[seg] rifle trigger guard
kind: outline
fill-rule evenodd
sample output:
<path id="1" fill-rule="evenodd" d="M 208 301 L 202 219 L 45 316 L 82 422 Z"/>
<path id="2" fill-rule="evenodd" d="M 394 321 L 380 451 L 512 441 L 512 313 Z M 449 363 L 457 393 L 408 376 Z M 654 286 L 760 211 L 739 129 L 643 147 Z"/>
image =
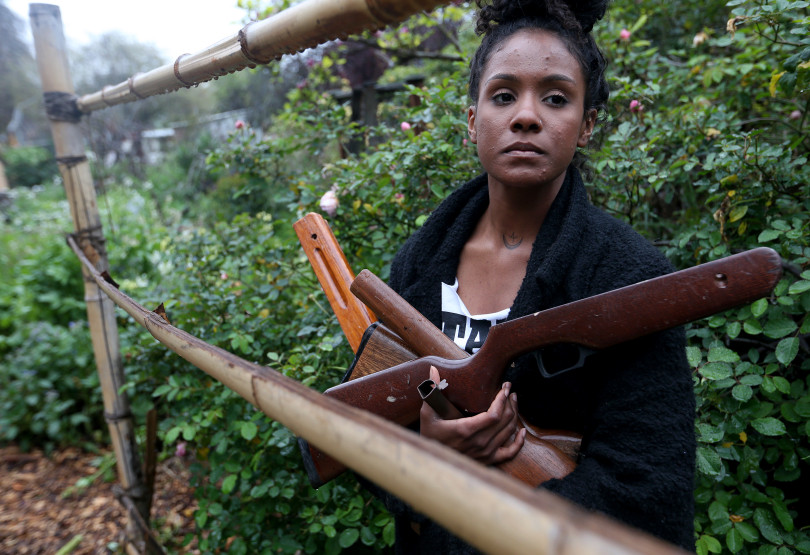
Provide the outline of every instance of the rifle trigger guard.
<path id="1" fill-rule="evenodd" d="M 549 371 L 543 361 L 543 350 L 536 351 L 535 356 L 541 375 L 546 378 L 552 378 L 573 370 L 583 367 L 587 358 L 588 357 L 597 351 L 575 344 L 567 344 L 566 347 L 573 347 L 577 353 L 577 360 L 572 364 L 565 365 L 560 369 L 555 369 Z"/>

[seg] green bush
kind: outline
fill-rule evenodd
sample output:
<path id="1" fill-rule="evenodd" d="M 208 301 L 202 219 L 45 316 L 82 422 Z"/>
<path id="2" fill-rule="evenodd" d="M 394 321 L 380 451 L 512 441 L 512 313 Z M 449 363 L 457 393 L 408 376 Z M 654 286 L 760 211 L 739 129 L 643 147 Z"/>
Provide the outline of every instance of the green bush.
<path id="1" fill-rule="evenodd" d="M 334 553 L 346 548 L 375 552 L 392 541 L 393 523 L 348 475 L 315 492 L 302 469 L 296 438 L 285 427 L 271 421 L 245 401 L 158 344 L 134 324 L 125 331 L 129 364 L 137 396 L 154 396 L 160 414 L 161 434 L 167 451 L 173 452 L 180 441 L 195 456 L 191 468 L 199 506 L 195 518 L 200 531 L 198 539 L 202 551 L 222 550 L 233 536 L 230 552 Z M 171 239 L 165 246 L 164 284 L 147 301 L 156 304 L 163 301 L 170 318 L 176 326 L 247 359 L 268 365 L 310 386 L 321 390 L 337 382 L 351 359 L 340 330 L 295 240 L 277 228 L 289 229 L 290 221 L 277 224 L 268 214 L 245 215 L 215 225 L 211 231 L 199 229 Z"/>
<path id="2" fill-rule="evenodd" d="M 17 147 L 0 149 L 0 158 L 5 166 L 6 176 L 10 187 L 28 187 L 50 183 L 58 174 L 58 169 L 52 151 L 41 147 Z"/>

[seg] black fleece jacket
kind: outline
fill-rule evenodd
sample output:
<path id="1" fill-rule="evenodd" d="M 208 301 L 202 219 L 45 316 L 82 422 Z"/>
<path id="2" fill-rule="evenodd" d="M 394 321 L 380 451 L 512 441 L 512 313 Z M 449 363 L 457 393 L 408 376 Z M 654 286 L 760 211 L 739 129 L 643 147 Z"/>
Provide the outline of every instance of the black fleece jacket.
<path id="1" fill-rule="evenodd" d="M 522 356 L 503 378 L 512 382 L 522 416 L 539 427 L 567 429 L 584 435 L 578 468 L 564 479 L 550 480 L 541 486 L 591 510 L 596 510 L 690 550 L 694 550 L 693 520 L 694 516 L 693 485 L 695 453 L 694 422 L 695 405 L 691 375 L 685 356 L 683 329 L 661 332 L 589 356 L 584 367 L 547 379 L 539 373 L 536 355 Z M 671 266 L 657 249 L 626 225 L 590 205 L 578 171 L 571 167 L 534 243 L 525 277 L 509 314 L 512 319 L 671 272 Z M 481 175 L 450 195 L 399 251 L 392 264 L 390 285 L 434 324 L 441 327 L 441 282 L 453 284 L 462 249 L 488 205 L 487 175 Z M 387 505 L 398 517 L 398 552 L 465 553 L 474 551 L 435 524 L 410 513 L 402 503 L 389 499 Z M 407 519 L 421 521 L 421 536 L 406 538 Z"/>

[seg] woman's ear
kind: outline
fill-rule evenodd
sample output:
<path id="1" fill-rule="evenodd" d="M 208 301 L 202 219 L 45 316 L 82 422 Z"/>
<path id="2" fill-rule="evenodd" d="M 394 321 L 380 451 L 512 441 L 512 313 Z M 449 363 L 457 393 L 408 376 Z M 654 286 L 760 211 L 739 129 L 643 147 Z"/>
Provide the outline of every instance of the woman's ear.
<path id="1" fill-rule="evenodd" d="M 475 144 L 477 143 L 477 135 L 475 125 L 476 110 L 475 106 L 471 105 L 468 110 L 468 132 L 471 142 Z"/>
<path id="2" fill-rule="evenodd" d="M 597 115 L 597 109 L 590 109 L 585 113 L 579 136 L 577 143 L 578 148 L 587 146 L 595 126 Z"/>

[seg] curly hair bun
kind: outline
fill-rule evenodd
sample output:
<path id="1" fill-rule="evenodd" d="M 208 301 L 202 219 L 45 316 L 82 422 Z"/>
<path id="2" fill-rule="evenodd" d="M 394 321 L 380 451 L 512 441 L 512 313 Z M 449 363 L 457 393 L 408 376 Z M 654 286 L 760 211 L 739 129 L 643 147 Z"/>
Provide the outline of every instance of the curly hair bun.
<path id="1" fill-rule="evenodd" d="M 476 31 L 480 34 L 485 34 L 495 26 L 527 18 L 556 19 L 564 28 L 589 33 L 593 27 L 605 14 L 610 0 L 493 0 L 489 2 L 485 0 L 478 0 L 479 9 Z"/>

